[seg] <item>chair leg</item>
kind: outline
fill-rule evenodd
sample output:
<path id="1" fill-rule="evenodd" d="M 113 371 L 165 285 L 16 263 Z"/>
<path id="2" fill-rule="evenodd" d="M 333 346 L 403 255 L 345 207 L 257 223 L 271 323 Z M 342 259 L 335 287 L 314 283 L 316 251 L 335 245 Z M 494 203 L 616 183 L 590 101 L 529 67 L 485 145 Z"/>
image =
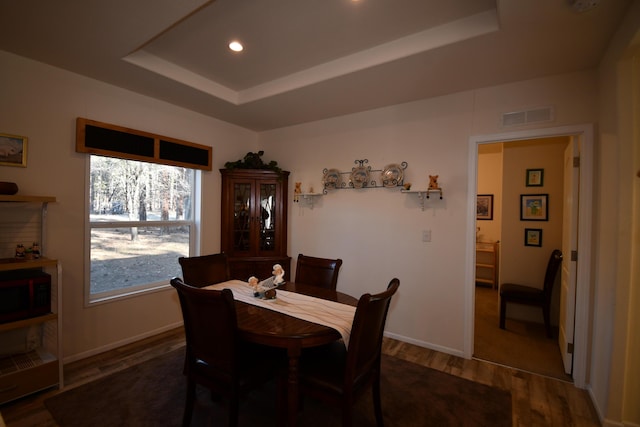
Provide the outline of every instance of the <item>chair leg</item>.
<path id="1" fill-rule="evenodd" d="M 543 314 L 544 320 L 547 336 L 549 338 L 553 338 L 553 333 L 550 322 L 550 311 L 549 307 L 543 307 Z"/>
<path id="2" fill-rule="evenodd" d="M 278 425 L 286 425 L 288 417 L 288 407 L 287 403 L 288 395 L 287 396 L 288 386 L 286 372 L 281 370 L 277 377 L 277 411 Z M 299 397 L 299 408 L 302 408 L 303 397 L 302 392 Z"/>
<path id="3" fill-rule="evenodd" d="M 353 401 L 349 398 L 345 398 L 343 402 L 342 409 L 342 427 L 351 427 L 352 425 L 352 405 Z"/>
<path id="4" fill-rule="evenodd" d="M 506 300 L 504 297 L 500 297 L 500 314 L 499 325 L 500 329 L 505 329 L 506 306 Z"/>
<path id="5" fill-rule="evenodd" d="M 382 413 L 381 401 L 380 382 L 379 374 L 378 374 L 372 385 L 372 390 L 374 409 L 377 427 L 384 427 L 384 421 Z"/>
<path id="6" fill-rule="evenodd" d="M 239 407 L 239 398 L 237 394 L 234 394 L 229 401 L 229 424 L 228 422 L 229 427 L 238 427 Z"/>
<path id="7" fill-rule="evenodd" d="M 185 408 L 184 410 L 182 426 L 185 427 L 189 427 L 191 423 L 192 415 L 195 399 L 195 393 L 196 385 L 194 381 L 188 378 L 187 383 L 187 390 Z"/>

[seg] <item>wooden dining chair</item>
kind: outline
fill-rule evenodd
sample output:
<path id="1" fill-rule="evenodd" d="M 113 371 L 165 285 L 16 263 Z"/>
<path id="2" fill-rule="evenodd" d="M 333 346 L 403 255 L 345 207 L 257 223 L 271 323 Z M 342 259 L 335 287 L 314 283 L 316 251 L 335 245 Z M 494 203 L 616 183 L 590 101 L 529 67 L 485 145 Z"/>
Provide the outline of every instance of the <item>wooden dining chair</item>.
<path id="1" fill-rule="evenodd" d="M 227 254 L 223 252 L 221 253 L 191 257 L 180 257 L 178 260 L 182 270 L 183 278 L 184 282 L 192 286 L 201 287 L 226 281 L 231 279 L 230 271 Z"/>
<path id="2" fill-rule="evenodd" d="M 342 259 L 331 259 L 308 256 L 299 253 L 297 261 L 295 283 L 311 285 L 334 290 L 336 290 L 339 271 L 342 264 Z"/>
<path id="3" fill-rule="evenodd" d="M 547 265 L 542 289 L 532 287 L 519 284 L 509 283 L 505 283 L 500 286 L 500 314 L 499 325 L 501 329 L 505 329 L 506 311 L 507 303 L 515 303 L 540 307 L 543 313 L 543 317 L 547 335 L 549 338 L 553 338 L 553 333 L 550 320 L 550 309 L 552 292 L 558 271 L 563 259 L 562 252 L 557 249 L 552 252 Z"/>
<path id="4" fill-rule="evenodd" d="M 347 349 L 341 340 L 329 345 L 304 350 L 300 360 L 300 389 L 301 393 L 341 408 L 342 414 L 342 426 L 347 427 L 352 426 L 352 408 L 357 399 L 370 387 L 372 392 L 376 422 L 378 427 L 384 427 L 380 394 L 380 372 L 382 339 L 388 311 L 392 296 L 398 291 L 399 280 L 395 278 L 390 281 L 386 291 L 375 295 L 365 294 L 360 297 L 356 310 Z"/>
<path id="5" fill-rule="evenodd" d="M 183 316 L 186 341 L 184 372 L 187 378 L 186 402 L 183 417 L 183 426 L 190 426 L 193 409 L 196 399 L 196 385 L 199 384 L 209 389 L 214 396 L 228 399 L 229 426 L 236 426 L 238 421 L 239 399 L 249 391 L 276 376 L 279 364 L 285 360 L 284 353 L 277 349 L 239 342 L 238 334 L 237 319 L 233 294 L 230 289 L 216 290 L 201 289 L 184 283 L 180 278 L 174 278 L 169 282 L 177 290 Z"/>

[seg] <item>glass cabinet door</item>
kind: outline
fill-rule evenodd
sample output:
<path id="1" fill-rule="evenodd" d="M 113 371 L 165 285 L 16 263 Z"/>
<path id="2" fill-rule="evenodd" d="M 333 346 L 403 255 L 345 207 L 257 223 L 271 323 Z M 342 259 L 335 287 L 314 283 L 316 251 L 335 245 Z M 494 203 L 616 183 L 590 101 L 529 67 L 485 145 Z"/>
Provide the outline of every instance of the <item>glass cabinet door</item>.
<path id="1" fill-rule="evenodd" d="M 277 173 L 265 170 L 231 169 L 222 169 L 221 220 L 221 251 L 228 253 L 233 277 L 245 280 L 252 275 L 260 274 L 266 277 L 271 274 L 271 267 L 277 263 L 290 266 L 290 258 L 287 254 L 287 200 L 288 172 Z"/>
<path id="2" fill-rule="evenodd" d="M 233 215 L 234 219 L 233 228 L 233 252 L 241 252 L 250 251 L 251 247 L 251 242 L 250 240 L 251 232 L 250 228 L 252 215 L 252 185 L 249 183 L 235 183 L 233 192 L 234 196 L 234 208 Z"/>
<path id="3" fill-rule="evenodd" d="M 260 226 L 259 233 L 259 248 L 260 252 L 274 252 L 276 249 L 276 233 L 277 215 L 279 214 L 276 210 L 276 192 L 277 186 L 273 183 L 259 183 Z"/>

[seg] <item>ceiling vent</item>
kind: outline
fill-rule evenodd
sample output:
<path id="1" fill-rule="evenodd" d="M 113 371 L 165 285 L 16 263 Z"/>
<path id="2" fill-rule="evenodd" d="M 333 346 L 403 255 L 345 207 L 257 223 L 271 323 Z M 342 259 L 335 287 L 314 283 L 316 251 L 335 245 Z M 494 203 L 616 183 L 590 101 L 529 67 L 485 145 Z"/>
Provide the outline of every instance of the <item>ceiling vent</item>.
<path id="1" fill-rule="evenodd" d="M 542 107 L 542 108 L 504 113 L 502 116 L 502 126 L 506 127 L 530 124 L 534 123 L 549 122 L 554 120 L 554 112 L 552 107 Z"/>

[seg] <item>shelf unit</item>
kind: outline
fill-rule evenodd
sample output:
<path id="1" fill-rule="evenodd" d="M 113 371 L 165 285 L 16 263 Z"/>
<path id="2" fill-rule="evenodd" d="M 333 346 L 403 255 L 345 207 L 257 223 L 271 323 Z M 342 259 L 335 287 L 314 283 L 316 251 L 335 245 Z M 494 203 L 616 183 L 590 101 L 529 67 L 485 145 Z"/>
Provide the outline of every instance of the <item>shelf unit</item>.
<path id="1" fill-rule="evenodd" d="M 417 194 L 420 202 L 421 210 L 424 211 L 425 207 L 425 199 L 430 199 L 432 193 L 436 193 L 439 195 L 439 199 L 443 199 L 443 192 L 441 188 L 428 188 L 430 189 L 416 190 L 401 190 L 402 193 L 411 194 Z"/>
<path id="2" fill-rule="evenodd" d="M 62 269 L 59 260 L 44 257 L 33 259 L 0 258 L 0 272 L 34 269 L 45 271 L 51 274 L 51 313 L 4 323 L 0 323 L 0 348 L 9 348 L 9 343 L 13 334 L 28 334 L 27 330 L 36 331 L 33 345 L 25 346 L 24 350 L 9 354 L 0 354 L 0 404 L 5 403 L 38 391 L 53 387 L 63 388 L 61 299 Z M 44 241 L 45 236 L 47 204 L 56 201 L 55 197 L 41 196 L 14 196 L 0 195 L 0 225 L 5 232 L 8 227 L 16 230 L 4 239 L 7 240 L 17 236 L 25 242 L 39 241 L 43 255 L 46 247 Z M 37 220 L 30 215 L 28 207 L 35 205 L 40 205 L 39 219 L 40 224 L 34 224 Z M 3 241 L 3 252 L 7 252 L 8 243 Z M 26 211 L 22 224 L 20 213 Z M 13 243 L 13 250 L 15 246 L 18 241 Z"/>
<path id="3" fill-rule="evenodd" d="M 476 284 L 484 284 L 489 285 L 494 289 L 498 289 L 499 275 L 499 242 L 476 242 L 476 276 L 475 280 Z"/>
<path id="4" fill-rule="evenodd" d="M 294 196 L 294 203 L 298 203 L 300 199 L 301 199 L 305 200 L 311 210 L 314 206 L 315 197 L 320 197 L 324 195 L 323 193 L 300 193 L 295 195 Z"/>

